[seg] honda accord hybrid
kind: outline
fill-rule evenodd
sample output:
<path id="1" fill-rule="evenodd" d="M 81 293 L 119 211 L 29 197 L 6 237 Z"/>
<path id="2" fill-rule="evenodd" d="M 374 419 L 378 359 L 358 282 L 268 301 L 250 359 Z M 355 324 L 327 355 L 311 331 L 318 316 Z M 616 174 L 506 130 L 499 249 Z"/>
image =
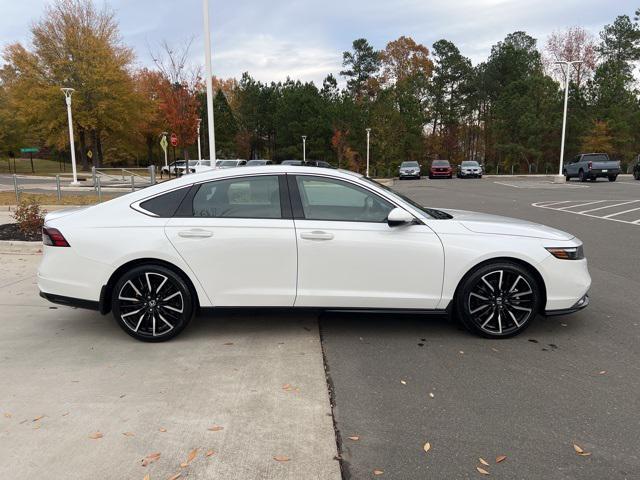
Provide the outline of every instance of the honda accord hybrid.
<path id="1" fill-rule="evenodd" d="M 334 310 L 411 311 L 421 314 L 447 314 L 460 320 L 469 330 L 485 337 L 502 338 L 517 335 L 530 325 L 537 315 L 567 314 L 588 306 L 589 275 L 581 241 L 570 234 L 535 223 L 480 213 L 427 208 L 392 190 L 358 174 L 337 170 L 288 166 L 274 166 L 206 171 L 171 180 L 94 206 L 48 213 L 43 230 L 43 256 L 37 276 L 41 296 L 53 302 L 112 313 L 120 327 L 135 339 L 155 342 L 170 339 L 182 331 L 198 311 L 218 307 L 284 307 Z"/>

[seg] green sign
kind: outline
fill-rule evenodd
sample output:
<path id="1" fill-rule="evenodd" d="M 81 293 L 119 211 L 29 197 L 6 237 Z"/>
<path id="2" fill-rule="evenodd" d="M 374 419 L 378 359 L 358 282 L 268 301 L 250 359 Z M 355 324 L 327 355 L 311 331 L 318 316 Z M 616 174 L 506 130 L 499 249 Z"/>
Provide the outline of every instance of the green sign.
<path id="1" fill-rule="evenodd" d="M 26 148 L 22 148 L 20 149 L 21 153 L 35 153 L 39 152 L 39 148 L 35 147 L 30 147 Z"/>
<path id="2" fill-rule="evenodd" d="M 164 152 L 167 153 L 167 149 L 168 143 L 166 138 L 167 137 L 163 135 L 160 141 L 160 144 Z"/>

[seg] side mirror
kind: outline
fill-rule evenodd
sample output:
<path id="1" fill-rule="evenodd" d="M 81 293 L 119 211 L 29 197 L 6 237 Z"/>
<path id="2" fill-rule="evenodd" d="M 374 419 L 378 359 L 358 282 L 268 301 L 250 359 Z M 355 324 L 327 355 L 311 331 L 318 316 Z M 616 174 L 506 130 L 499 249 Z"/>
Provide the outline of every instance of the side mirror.
<path id="1" fill-rule="evenodd" d="M 416 218 L 412 214 L 401 208 L 393 208 L 389 213 L 387 218 L 387 222 L 390 227 L 395 227 L 399 226 L 412 224 Z"/>

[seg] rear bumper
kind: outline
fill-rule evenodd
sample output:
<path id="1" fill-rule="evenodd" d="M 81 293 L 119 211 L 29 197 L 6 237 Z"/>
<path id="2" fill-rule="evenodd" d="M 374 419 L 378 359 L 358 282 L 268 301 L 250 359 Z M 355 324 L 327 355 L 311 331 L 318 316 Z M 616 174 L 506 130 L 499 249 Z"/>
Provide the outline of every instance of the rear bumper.
<path id="1" fill-rule="evenodd" d="M 569 308 L 552 310 L 546 310 L 544 313 L 545 316 L 555 316 L 571 314 L 581 310 L 585 308 L 589 305 L 589 297 L 586 293 L 576 304 Z"/>
<path id="2" fill-rule="evenodd" d="M 85 309 L 100 311 L 100 306 L 99 302 L 69 297 L 47 293 L 40 291 L 40 296 L 45 299 L 53 303 L 68 306 Z"/>
<path id="3" fill-rule="evenodd" d="M 606 169 L 608 170 L 604 171 L 601 169 L 593 169 L 586 172 L 586 176 L 590 178 L 610 177 L 619 175 L 620 174 L 620 170 L 616 168 L 617 169 Z"/>

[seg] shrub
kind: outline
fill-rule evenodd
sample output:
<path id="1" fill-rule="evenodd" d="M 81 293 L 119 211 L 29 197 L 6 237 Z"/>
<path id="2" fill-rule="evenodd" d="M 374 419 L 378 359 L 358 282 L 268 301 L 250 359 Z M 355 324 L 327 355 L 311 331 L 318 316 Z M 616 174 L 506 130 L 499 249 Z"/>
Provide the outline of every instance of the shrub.
<path id="1" fill-rule="evenodd" d="M 12 216 L 16 220 L 19 230 L 24 234 L 33 236 L 39 234 L 44 223 L 44 218 L 47 212 L 41 209 L 40 205 L 36 200 L 20 202 Z"/>

